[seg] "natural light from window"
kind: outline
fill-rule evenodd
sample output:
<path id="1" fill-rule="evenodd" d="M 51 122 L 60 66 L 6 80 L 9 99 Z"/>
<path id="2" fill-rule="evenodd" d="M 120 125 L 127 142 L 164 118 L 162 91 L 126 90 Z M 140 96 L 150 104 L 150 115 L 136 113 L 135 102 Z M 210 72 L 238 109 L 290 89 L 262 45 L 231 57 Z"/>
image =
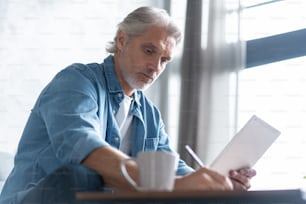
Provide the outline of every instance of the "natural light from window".
<path id="1" fill-rule="evenodd" d="M 301 57 L 251 68 L 241 71 L 239 78 L 238 126 L 241 127 L 248 119 L 254 113 L 281 131 L 282 133 L 279 138 L 266 153 L 263 158 L 256 164 L 255 168 L 259 173 L 253 181 L 253 189 L 281 189 L 306 187 L 306 179 L 302 179 L 306 174 L 306 91 L 306 57 Z M 306 0 L 285 0 L 263 5 L 243 10 L 241 24 L 242 39 L 246 40 L 255 39 L 305 28 L 306 16 L 305 12 L 306 8 Z M 250 3 L 249 0 L 244 1 Z"/>
<path id="2" fill-rule="evenodd" d="M 282 0 L 274 3 L 267 4 L 243 10 L 242 14 L 241 23 L 241 33 L 243 40 L 249 40 L 269 36 L 301 29 L 306 27 L 306 0 Z M 257 3 L 270 2 L 268 1 L 258 1 L 243 0 L 244 4 L 242 3 L 245 6 L 251 6 Z"/>
<path id="3" fill-rule="evenodd" d="M 282 133 L 276 142 L 268 151 L 264 159 L 260 160 L 255 167 L 258 171 L 258 176 L 254 179 L 253 188 L 291 188 L 300 187 L 303 180 L 303 175 L 306 175 L 306 122 L 306 94 L 305 90 L 306 84 L 306 57 L 283 61 L 259 67 L 243 70 L 240 75 L 239 94 L 239 118 L 240 126 L 244 124 L 247 119 L 254 113 L 281 131 Z"/>

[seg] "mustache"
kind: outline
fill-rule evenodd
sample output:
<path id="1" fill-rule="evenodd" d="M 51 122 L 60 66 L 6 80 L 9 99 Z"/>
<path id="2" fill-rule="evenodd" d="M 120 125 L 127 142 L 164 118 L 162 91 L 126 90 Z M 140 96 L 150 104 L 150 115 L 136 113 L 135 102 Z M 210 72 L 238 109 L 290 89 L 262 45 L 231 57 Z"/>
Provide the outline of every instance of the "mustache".
<path id="1" fill-rule="evenodd" d="M 153 69 L 147 69 L 141 73 L 143 74 L 149 78 L 153 79 L 152 80 L 156 78 L 157 74 L 156 73 Z"/>

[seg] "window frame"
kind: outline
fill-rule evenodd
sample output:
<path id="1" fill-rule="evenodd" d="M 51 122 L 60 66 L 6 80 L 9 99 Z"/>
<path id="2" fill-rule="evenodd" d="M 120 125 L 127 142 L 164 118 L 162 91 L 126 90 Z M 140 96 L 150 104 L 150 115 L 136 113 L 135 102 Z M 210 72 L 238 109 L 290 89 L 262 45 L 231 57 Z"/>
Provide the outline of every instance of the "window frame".
<path id="1" fill-rule="evenodd" d="M 266 64 L 298 57 L 306 56 L 306 29 L 301 29 L 299 30 L 285 33 L 271 36 L 247 41 L 246 44 L 246 68 L 249 68 Z"/>

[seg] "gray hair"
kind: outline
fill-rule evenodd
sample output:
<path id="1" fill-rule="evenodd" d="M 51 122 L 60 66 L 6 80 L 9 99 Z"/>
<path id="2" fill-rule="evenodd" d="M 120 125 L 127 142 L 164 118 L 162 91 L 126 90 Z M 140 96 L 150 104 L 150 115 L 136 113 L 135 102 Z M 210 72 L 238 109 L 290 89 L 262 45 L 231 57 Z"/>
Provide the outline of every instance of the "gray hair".
<path id="1" fill-rule="evenodd" d="M 117 50 L 116 43 L 115 43 L 118 33 L 120 30 L 126 33 L 128 36 L 130 38 L 141 35 L 147 27 L 154 25 L 160 26 L 165 28 L 169 34 L 175 38 L 177 45 L 181 40 L 181 31 L 165 10 L 157 8 L 149 7 L 140 7 L 129 14 L 122 22 L 118 24 L 118 29 L 115 37 L 113 41 L 109 42 L 105 50 L 111 53 L 115 53 Z"/>

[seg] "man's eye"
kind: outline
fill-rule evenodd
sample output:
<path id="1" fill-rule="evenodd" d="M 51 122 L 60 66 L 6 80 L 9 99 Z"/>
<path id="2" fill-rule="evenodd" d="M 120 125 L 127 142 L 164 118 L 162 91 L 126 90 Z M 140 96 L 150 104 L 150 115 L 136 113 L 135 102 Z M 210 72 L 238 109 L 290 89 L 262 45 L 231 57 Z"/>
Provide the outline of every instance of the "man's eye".
<path id="1" fill-rule="evenodd" d="M 161 63 L 165 64 L 163 63 L 168 63 L 169 59 L 165 58 L 163 58 L 161 59 Z"/>
<path id="2" fill-rule="evenodd" d="M 148 54 L 153 54 L 153 50 L 148 48 L 145 48 L 145 53 Z"/>

